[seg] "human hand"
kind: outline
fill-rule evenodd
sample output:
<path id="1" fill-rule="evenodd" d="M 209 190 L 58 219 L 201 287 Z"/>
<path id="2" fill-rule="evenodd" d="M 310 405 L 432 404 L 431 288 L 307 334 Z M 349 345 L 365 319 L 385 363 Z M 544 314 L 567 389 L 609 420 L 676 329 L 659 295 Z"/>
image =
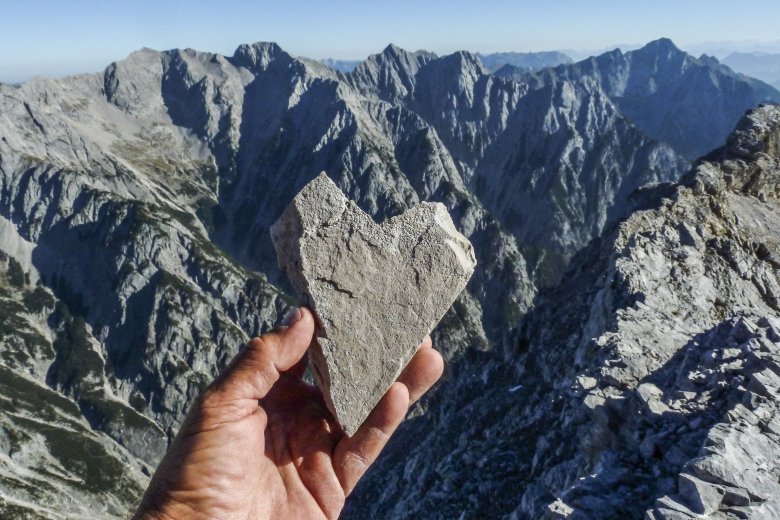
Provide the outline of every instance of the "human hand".
<path id="1" fill-rule="evenodd" d="M 318 389 L 302 380 L 307 358 L 305 353 L 314 336 L 315 322 L 309 309 L 300 308 L 292 310 L 284 322 L 288 324 L 251 341 L 195 403 L 155 474 L 134 518 L 148 520 L 198 519 L 337 518 L 346 498 L 382 449 L 413 403 L 437 381 L 443 370 L 443 358 L 432 348 L 430 337 L 425 339 L 415 355 L 354 436 L 347 437 L 329 413 Z"/>

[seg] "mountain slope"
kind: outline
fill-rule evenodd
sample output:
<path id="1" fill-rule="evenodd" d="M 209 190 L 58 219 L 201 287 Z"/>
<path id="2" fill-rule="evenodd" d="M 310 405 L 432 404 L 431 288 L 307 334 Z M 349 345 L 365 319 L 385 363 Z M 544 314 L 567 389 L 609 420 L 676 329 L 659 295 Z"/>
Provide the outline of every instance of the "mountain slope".
<path id="1" fill-rule="evenodd" d="M 763 102 L 780 102 L 780 92 L 763 82 L 736 73 L 713 58 L 703 56 L 697 59 L 680 50 L 669 39 L 659 39 L 638 50 L 622 53 L 619 49 L 575 63 L 533 73 L 519 72 L 506 68 L 501 75 L 535 86 L 553 84 L 573 78 L 592 77 L 636 127 L 649 137 L 667 143 L 686 158 L 693 159 L 706 153 L 721 145 L 733 127 L 745 111 Z"/>
<path id="2" fill-rule="evenodd" d="M 675 180 L 688 165 L 670 149 L 647 138 L 629 124 L 599 87 L 588 79 L 567 81 L 554 86 L 530 89 L 525 85 L 494 78 L 481 65 L 475 56 L 462 52 L 434 60 L 429 55 L 404 53 L 390 46 L 383 54 L 369 59 L 349 77 L 358 89 L 392 101 L 414 112 L 433 128 L 451 156 L 467 186 L 517 239 L 531 262 L 535 280 L 546 285 L 557 280 L 571 255 L 593 238 L 620 213 L 622 201 L 634 189 L 649 182 Z M 392 79 L 391 88 L 366 80 L 375 77 Z"/>
<path id="3" fill-rule="evenodd" d="M 72 462 L 87 455 L 80 452 L 54 465 L 55 440 L 41 439 L 19 410 L 14 387 L 5 387 L 4 395 L 15 407 L 2 426 L 8 473 L 2 487 L 4 514 L 44 501 L 54 493 L 74 497 L 60 512 L 63 516 L 120 516 L 142 488 L 191 400 L 248 338 L 270 327 L 286 303 L 276 288 L 213 245 L 212 238 L 252 267 L 263 266 L 279 278 L 271 263 L 267 226 L 309 176 L 327 168 L 360 203 L 381 219 L 420 199 L 399 169 L 387 136 L 377 140 L 375 124 L 361 112 L 350 112 L 330 71 L 316 64 L 294 60 L 272 44 L 240 47 L 232 58 L 184 50 L 165 53 L 143 50 L 109 67 L 104 73 L 51 81 L 33 81 L 18 88 L 2 86 L 4 124 L 0 134 L 1 213 L 9 235 L 2 248 L 5 255 L 18 244 L 25 254 L 16 260 L 31 294 L 42 291 L 53 300 L 42 310 L 15 303 L 3 307 L 3 319 L 17 328 L 34 319 L 43 353 L 28 361 L 33 349 L 8 329 L 0 350 L 25 360 L 2 365 L 36 389 L 27 405 L 31 410 L 67 406 L 68 415 L 52 422 L 58 430 L 75 420 L 90 452 L 106 452 L 106 467 L 136 469 L 104 489 L 91 488 L 95 468 Z M 476 243 L 490 244 L 491 255 L 471 290 L 485 301 L 502 287 L 502 298 L 489 298 L 490 305 L 504 309 L 484 316 L 485 326 L 514 320 L 526 308 L 534 289 L 525 275 L 523 260 L 512 239 L 448 173 L 447 158 L 436 155 L 438 144 L 410 117 L 403 133 L 408 155 L 438 162 L 417 171 L 419 188 L 444 200 Z M 437 338 L 453 357 L 459 349 L 489 347 L 478 299 L 465 293 L 445 320 Z M 69 468 L 52 483 L 52 490 L 31 491 L 38 480 L 60 466 Z M 280 148 L 277 132 L 301 130 Z M 320 149 L 321 164 L 291 166 L 298 160 L 309 161 Z M 273 193 L 266 188 L 274 178 L 281 188 Z M 333 105 L 322 112 L 320 102 L 329 99 Z M 297 177 L 285 180 L 281 171 L 292 171 Z M 349 137 L 343 142 L 338 135 L 343 128 Z M 263 246 L 252 251 L 253 239 Z"/>
<path id="4" fill-rule="evenodd" d="M 780 405 L 780 239 L 776 233 L 780 222 L 780 108 L 767 106 L 753 112 L 741 122 L 726 146 L 699 163 L 679 185 L 639 191 L 634 198 L 635 210 L 617 228 L 582 252 L 560 286 L 540 293 L 534 309 L 521 320 L 507 351 L 477 354 L 457 362 L 452 377 L 429 406 L 429 414 L 416 418 L 390 445 L 377 470 L 361 483 L 346 518 L 434 517 L 591 518 L 775 518 L 780 512 L 780 433 L 776 416 Z"/>
<path id="5" fill-rule="evenodd" d="M 278 268 L 267 229 L 301 187 L 323 170 L 377 221 L 390 217 L 424 199 L 443 202 L 477 251 L 478 271 L 433 335 L 437 345 L 454 367 L 447 380 L 474 379 L 514 342 L 512 328 L 531 307 L 540 285 L 556 283 L 569 260 L 628 211 L 631 191 L 645 183 L 677 180 L 687 164 L 669 146 L 653 141 L 628 122 L 600 84 L 587 76 L 534 87 L 493 77 L 468 52 L 439 57 L 427 52 L 410 53 L 391 45 L 344 75 L 312 60 L 294 58 L 274 43 L 242 44 L 231 57 L 185 49 L 160 52 L 144 48 L 100 73 L 0 87 L 0 227 L 2 331 L 0 338 L 0 369 L 7 375 L 0 386 L 0 400 L 8 406 L 0 424 L 0 513 L 46 516 L 113 517 L 130 507 L 175 431 L 191 400 L 249 338 L 270 328 L 294 298 Z M 438 391 L 413 413 L 443 418 L 460 397 Z M 94 486 L 95 466 L 84 462 L 86 453 L 99 453 L 108 477 L 102 486 Z M 450 432 L 433 428 L 445 446 Z M 62 504 L 57 512 L 45 510 L 45 503 Z M 414 432 L 419 418 L 404 428 Z"/>

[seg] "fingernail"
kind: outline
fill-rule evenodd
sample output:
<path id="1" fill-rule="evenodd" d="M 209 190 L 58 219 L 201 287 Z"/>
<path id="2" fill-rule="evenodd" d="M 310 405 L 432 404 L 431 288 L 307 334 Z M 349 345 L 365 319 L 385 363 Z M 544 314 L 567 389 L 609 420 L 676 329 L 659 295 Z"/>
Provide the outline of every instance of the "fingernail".
<path id="1" fill-rule="evenodd" d="M 302 310 L 298 307 L 294 307 L 289 309 L 282 321 L 281 326 L 290 326 L 302 319 L 303 315 Z"/>

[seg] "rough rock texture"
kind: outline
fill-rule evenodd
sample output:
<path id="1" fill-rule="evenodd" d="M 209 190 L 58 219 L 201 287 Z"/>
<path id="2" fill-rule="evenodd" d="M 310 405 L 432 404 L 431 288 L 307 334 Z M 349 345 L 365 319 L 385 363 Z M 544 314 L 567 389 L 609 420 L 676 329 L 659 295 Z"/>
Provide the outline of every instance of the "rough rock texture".
<path id="1" fill-rule="evenodd" d="M 422 203 L 378 225 L 354 203 L 348 200 L 334 183 L 323 173 L 304 187 L 273 227 L 271 233 L 279 258 L 280 267 L 287 273 L 296 289 L 314 310 L 318 318 L 317 338 L 311 354 L 316 382 L 322 391 L 328 407 L 349 436 L 355 432 L 413 356 L 422 339 L 431 332 L 466 285 L 477 264 L 472 246 L 455 228 L 444 206 L 439 203 Z"/>
<path id="2" fill-rule="evenodd" d="M 780 439 L 776 420 L 780 399 L 780 234 L 780 106 L 765 106 L 743 118 L 726 146 L 697 164 L 679 185 L 642 190 L 633 196 L 634 212 L 618 227 L 578 255 L 562 285 L 539 293 L 535 306 L 521 321 L 507 351 L 475 354 L 455 362 L 454 376 L 442 387 L 424 416 L 416 417 L 390 445 L 379 469 L 362 482 L 345 518 L 482 517 L 602 519 L 777 518 Z M 399 466 L 404 469 L 389 476 L 388 468 Z"/>
<path id="3" fill-rule="evenodd" d="M 444 203 L 458 230 L 472 242 L 479 265 L 467 286 L 431 335 L 449 362 L 446 380 L 400 430 L 405 456 L 385 458 L 381 491 L 350 498 L 369 511 L 451 512 L 439 500 L 476 510 L 490 491 L 496 496 L 495 512 L 514 510 L 530 473 L 534 450 L 540 452 L 535 466 L 553 486 L 527 489 L 526 510 L 537 512 L 544 493 L 587 467 L 583 461 L 559 474 L 549 470 L 550 451 L 571 452 L 575 431 L 552 439 L 560 415 L 543 411 L 562 402 L 566 376 L 549 392 L 554 367 L 573 367 L 562 347 L 590 309 L 571 306 L 596 291 L 594 281 L 563 280 L 570 290 L 538 297 L 541 309 L 523 323 L 539 323 L 540 336 L 524 332 L 521 345 L 533 346 L 534 356 L 524 355 L 512 326 L 531 309 L 539 285 L 558 284 L 570 258 L 582 266 L 585 248 L 631 209 L 631 193 L 644 184 L 677 181 L 688 166 L 673 146 L 657 142 L 627 118 L 616 97 L 582 67 L 556 82 L 517 82 L 490 76 L 474 56 L 463 52 L 441 57 L 389 47 L 345 74 L 310 60 L 293 58 L 273 43 L 242 44 L 231 57 L 191 50 L 139 51 L 97 73 L 0 87 L 0 294 L 0 517 L 119 517 L 131 506 L 194 397 L 249 337 L 269 329 L 291 301 L 287 279 L 278 269 L 269 229 L 299 190 L 323 171 L 375 221 L 384 221 L 425 200 Z M 672 113 L 698 115 L 684 120 L 684 136 L 706 135 L 713 123 L 732 127 L 744 108 L 717 100 L 746 100 L 720 68 L 662 67 L 678 55 L 658 45 L 647 48 L 647 71 L 664 69 L 649 82 L 661 93 L 679 92 Z M 757 293 L 771 302 L 775 289 L 763 249 L 744 249 L 741 239 L 723 240 L 723 250 L 740 270 L 738 287 L 726 277 L 712 284 L 740 291 L 755 277 Z M 672 213 L 635 240 L 648 248 L 649 267 L 670 262 L 658 237 L 673 236 L 679 218 Z M 765 187 L 740 206 L 720 202 L 715 207 L 741 207 L 733 235 L 738 237 L 753 202 L 771 204 L 773 193 Z M 611 303 L 589 325 L 593 338 L 625 310 Z M 537 377 L 547 374 L 532 395 L 514 373 L 525 365 Z M 646 294 L 663 297 L 676 287 L 660 275 Z M 652 128 L 679 134 L 679 118 L 659 118 Z M 604 67 L 598 77 L 618 85 L 631 75 Z M 696 81 L 681 81 L 695 70 L 711 80 L 703 90 Z M 559 307 L 568 309 L 542 326 L 544 313 Z M 650 339 L 666 320 L 658 317 L 646 327 Z M 552 325 L 561 324 L 555 340 L 542 341 Z M 413 508 L 404 497 L 428 490 Z M 650 197 L 671 188 L 663 184 L 639 195 Z M 519 436 L 531 456 L 514 454 Z M 673 308 L 674 301 L 652 300 L 657 309 Z M 628 356 L 633 367 L 654 354 Z M 471 418 L 482 409 L 491 411 L 481 424 Z M 693 281 L 678 294 L 698 294 Z M 593 373 L 597 388 L 610 376 Z M 645 278 L 626 274 L 633 288 Z M 685 240 L 698 244 L 695 234 L 685 230 Z M 744 291 L 744 301 L 752 303 L 756 293 Z M 509 422 L 491 428 L 499 415 Z M 529 419 L 538 412 L 544 427 Z M 368 477 L 365 494 L 377 484 Z M 749 139 L 739 144 L 750 153 Z M 468 480 L 469 471 L 484 480 Z"/>
<path id="4" fill-rule="evenodd" d="M 426 135 L 441 143 L 430 146 L 446 149 L 461 181 L 517 240 L 535 283 L 547 285 L 558 282 L 570 257 L 624 213 L 627 195 L 644 184 L 676 180 L 689 166 L 671 147 L 647 138 L 622 113 L 595 80 L 573 77 L 550 85 L 509 81 L 491 76 L 474 55 L 460 52 L 437 59 L 428 53 L 410 53 L 390 45 L 382 54 L 370 57 L 346 78 L 362 94 L 380 98 L 396 107 L 401 122 L 411 113 L 428 127 Z M 411 152 L 403 139 L 395 152 L 403 168 Z M 489 252 L 473 240 L 480 265 L 490 261 Z M 398 128 L 393 111 L 390 125 Z M 415 146 L 411 155 L 416 156 L 420 149 Z"/>

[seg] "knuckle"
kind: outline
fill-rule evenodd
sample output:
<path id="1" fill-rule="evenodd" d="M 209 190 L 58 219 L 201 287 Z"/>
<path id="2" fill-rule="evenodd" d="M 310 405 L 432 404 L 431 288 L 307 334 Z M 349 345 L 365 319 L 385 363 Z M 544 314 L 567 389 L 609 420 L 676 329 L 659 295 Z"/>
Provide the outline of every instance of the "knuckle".
<path id="1" fill-rule="evenodd" d="M 250 340 L 247 347 L 253 353 L 265 356 L 272 355 L 275 350 L 277 349 L 279 340 L 272 332 L 261 336 L 255 337 Z"/>
<path id="2" fill-rule="evenodd" d="M 352 451 L 345 454 L 339 465 L 341 471 L 345 478 L 343 483 L 345 492 L 349 494 L 352 490 L 360 478 L 367 470 L 370 466 L 370 462 L 360 454 L 354 451 Z"/>
<path id="3" fill-rule="evenodd" d="M 263 350 L 263 349 L 267 341 L 261 336 L 256 336 L 249 341 L 247 345 L 248 348 L 254 350 Z"/>

